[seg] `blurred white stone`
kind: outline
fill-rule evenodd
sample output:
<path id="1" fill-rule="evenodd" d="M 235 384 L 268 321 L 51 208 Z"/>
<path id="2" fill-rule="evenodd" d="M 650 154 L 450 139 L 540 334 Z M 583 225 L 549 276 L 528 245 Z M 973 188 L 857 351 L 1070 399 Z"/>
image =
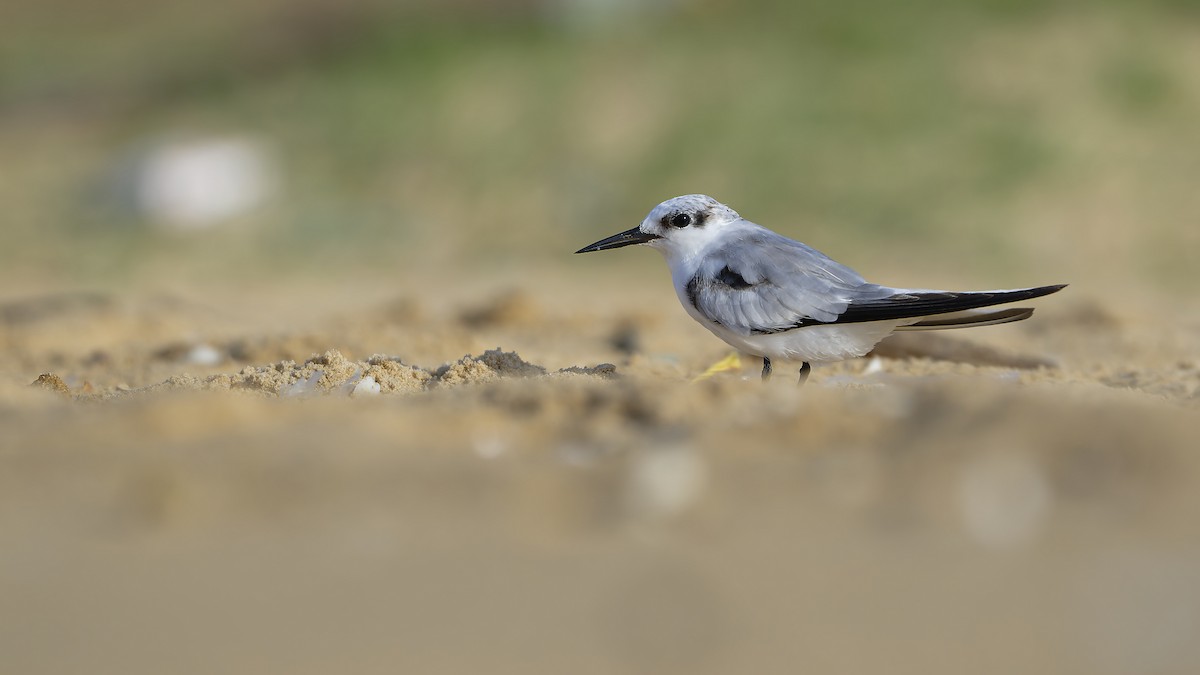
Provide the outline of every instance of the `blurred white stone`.
<path id="1" fill-rule="evenodd" d="M 476 455 L 483 459 L 495 459 L 505 454 L 509 448 L 509 443 L 503 438 L 497 435 L 482 435 L 472 438 L 472 448 Z"/>
<path id="2" fill-rule="evenodd" d="M 221 353 L 215 348 L 207 344 L 199 344 L 190 349 L 185 358 L 186 362 L 193 364 L 205 366 L 214 366 L 220 363 L 222 359 Z"/>
<path id="3" fill-rule="evenodd" d="M 1012 453 L 993 453 L 971 458 L 963 468 L 958 485 L 958 495 L 964 523 L 969 534 L 981 543 L 992 548 L 1013 548 L 1029 543 L 1040 529 L 1052 505 L 1052 492 L 1040 468 L 1026 455 Z"/>
<path id="4" fill-rule="evenodd" d="M 628 483 L 628 498 L 631 509 L 641 517 L 662 518 L 678 515 L 693 505 L 700 498 L 707 484 L 707 467 L 703 460 L 690 448 L 683 447 L 646 448 L 636 454 L 632 461 Z"/>
<path id="5" fill-rule="evenodd" d="M 243 215 L 267 202 L 276 190 L 278 179 L 275 164 L 263 143 L 248 138 L 234 137 L 214 137 L 194 140 L 166 142 L 151 149 L 141 158 L 134 172 L 134 201 L 138 211 L 164 229 L 182 231 L 204 229 Z"/>

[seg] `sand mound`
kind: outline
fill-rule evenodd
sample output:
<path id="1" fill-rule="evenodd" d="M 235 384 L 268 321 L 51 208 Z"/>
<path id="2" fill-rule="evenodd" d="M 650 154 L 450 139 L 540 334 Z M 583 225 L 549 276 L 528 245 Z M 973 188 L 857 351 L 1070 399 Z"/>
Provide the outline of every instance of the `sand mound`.
<path id="1" fill-rule="evenodd" d="M 364 360 L 350 360 L 337 350 L 330 350 L 301 362 L 286 360 L 262 366 L 249 366 L 234 374 L 216 374 L 201 378 L 187 374 L 172 376 L 159 383 L 139 388 L 118 387 L 99 393 L 82 390 L 72 391 L 61 377 L 53 373 L 44 373 L 32 384 L 48 390 L 82 399 L 101 400 L 115 397 L 144 396 L 170 391 L 220 391 L 243 392 L 281 398 L 336 394 L 353 395 L 419 393 L 434 388 L 481 384 L 505 378 L 541 378 L 561 376 L 578 376 L 610 378 L 616 376 L 616 367 L 611 364 L 601 364 L 595 367 L 569 367 L 549 374 L 545 367 L 527 362 L 515 352 L 506 352 L 498 348 L 476 355 L 467 355 L 454 362 L 432 369 L 406 364 L 398 356 L 374 355 Z"/>

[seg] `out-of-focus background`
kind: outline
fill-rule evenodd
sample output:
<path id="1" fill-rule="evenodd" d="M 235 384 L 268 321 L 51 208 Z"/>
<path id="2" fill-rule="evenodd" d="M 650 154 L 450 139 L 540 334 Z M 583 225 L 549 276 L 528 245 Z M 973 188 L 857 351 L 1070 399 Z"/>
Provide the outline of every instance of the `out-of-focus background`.
<path id="1" fill-rule="evenodd" d="M 1196 456 L 1200 386 L 1200 6 L 1188 0 L 773 1 L 671 0 L 358 1 L 6 0 L 0 10 L 0 672 L 294 672 L 936 672 L 1190 673 L 1200 661 L 1200 457 Z M 578 247 L 636 224 L 658 201 L 692 191 L 709 193 L 756 221 L 819 248 L 882 284 L 970 289 L 1071 282 L 1023 324 L 883 344 L 872 359 L 819 368 L 806 388 L 756 382 L 756 364 L 694 382 L 727 349 L 678 309 L 662 260 L 645 249 L 573 257 Z"/>
<path id="2" fill-rule="evenodd" d="M 999 271 L 1036 282 L 1064 279 L 1117 290 L 1131 283 L 1167 293 L 1191 281 L 1200 234 L 1195 176 L 1200 168 L 1198 8 L 1181 0 L 1138 2 L 757 2 L 584 0 L 411 2 L 232 2 L 6 2 L 0 58 L 0 183 L 5 211 L 4 277 L 7 282 L 201 284 L 214 279 L 365 275 L 382 280 L 402 279 L 404 268 L 507 270 L 537 263 L 643 267 L 633 255 L 601 261 L 562 260 L 564 252 L 636 222 L 656 202 L 685 192 L 709 192 L 754 218 L 897 277 L 914 267 L 949 280 L 992 284 Z"/>

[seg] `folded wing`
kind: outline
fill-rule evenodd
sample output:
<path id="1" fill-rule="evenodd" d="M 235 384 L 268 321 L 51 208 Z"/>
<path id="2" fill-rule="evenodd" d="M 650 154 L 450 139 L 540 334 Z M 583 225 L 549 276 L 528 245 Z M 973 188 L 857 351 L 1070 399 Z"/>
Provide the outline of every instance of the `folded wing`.
<path id="1" fill-rule="evenodd" d="M 813 325 L 907 319 L 956 313 L 961 316 L 915 322 L 912 327 L 930 329 L 999 323 L 1027 318 L 1031 310 L 1021 309 L 973 313 L 968 310 L 1031 299 L 1059 291 L 1064 284 L 1023 289 L 965 292 L 896 289 L 866 282 L 858 273 L 811 248 L 763 228 L 706 255 L 695 277 L 686 285 L 688 299 L 704 317 L 742 335 L 776 333 Z"/>

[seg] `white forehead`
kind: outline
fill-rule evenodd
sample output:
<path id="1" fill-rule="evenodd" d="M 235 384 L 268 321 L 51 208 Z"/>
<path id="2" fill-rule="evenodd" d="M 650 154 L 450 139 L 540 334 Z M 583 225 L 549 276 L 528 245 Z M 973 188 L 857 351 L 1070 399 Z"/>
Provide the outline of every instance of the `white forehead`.
<path id="1" fill-rule="evenodd" d="M 665 201 L 654 208 L 647 217 L 651 220 L 659 220 L 667 216 L 681 212 L 696 212 L 705 211 L 711 214 L 722 213 L 730 218 L 738 218 L 738 214 L 730 208 L 707 195 L 699 194 L 690 194 L 676 197 Z"/>

